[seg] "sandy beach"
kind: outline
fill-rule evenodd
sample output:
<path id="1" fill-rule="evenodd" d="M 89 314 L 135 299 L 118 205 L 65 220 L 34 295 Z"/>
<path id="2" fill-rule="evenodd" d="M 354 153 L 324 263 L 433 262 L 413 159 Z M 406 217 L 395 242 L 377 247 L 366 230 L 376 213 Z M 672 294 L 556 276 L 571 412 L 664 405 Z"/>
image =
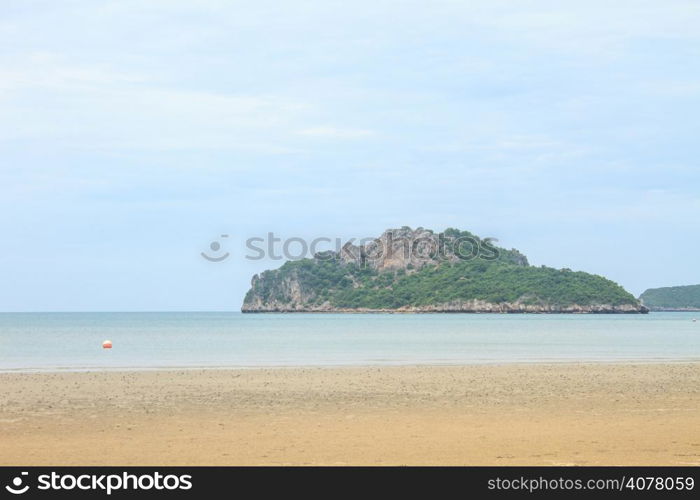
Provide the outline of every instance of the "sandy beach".
<path id="1" fill-rule="evenodd" d="M 504 365 L 192 370 L 121 372 L 0 373 L 0 465 L 256 465 L 260 464 L 331 465 L 341 464 L 384 465 L 407 464 L 532 465 L 700 465 L 700 363 L 634 364 L 520 364 Z"/>

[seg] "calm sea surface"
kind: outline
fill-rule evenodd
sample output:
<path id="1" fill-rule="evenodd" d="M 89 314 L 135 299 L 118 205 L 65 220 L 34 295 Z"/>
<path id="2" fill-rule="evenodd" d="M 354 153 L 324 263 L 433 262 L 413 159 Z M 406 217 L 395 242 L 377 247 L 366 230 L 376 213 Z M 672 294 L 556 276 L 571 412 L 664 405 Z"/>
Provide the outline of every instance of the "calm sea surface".
<path id="1" fill-rule="evenodd" d="M 163 313 L 0 313 L 0 371 L 191 367 L 245 367 L 268 366 L 394 364 L 454 364 L 552 361 L 639 361 L 700 360 L 700 313 L 652 313 L 648 315 L 519 315 L 431 314 L 409 315 L 374 314 L 368 315 L 316 314 Z M 100 346 L 105 339 L 111 339 L 115 347 L 108 351 Z"/>

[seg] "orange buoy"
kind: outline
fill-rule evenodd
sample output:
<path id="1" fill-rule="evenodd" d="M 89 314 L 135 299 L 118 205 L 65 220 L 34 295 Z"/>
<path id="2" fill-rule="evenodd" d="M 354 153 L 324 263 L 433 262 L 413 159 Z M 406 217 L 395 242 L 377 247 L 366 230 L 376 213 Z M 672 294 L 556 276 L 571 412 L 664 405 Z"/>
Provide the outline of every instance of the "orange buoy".
<path id="1" fill-rule="evenodd" d="M 105 340 L 102 345 L 102 347 L 106 349 L 110 349 L 112 348 L 112 344 L 111 340 Z"/>

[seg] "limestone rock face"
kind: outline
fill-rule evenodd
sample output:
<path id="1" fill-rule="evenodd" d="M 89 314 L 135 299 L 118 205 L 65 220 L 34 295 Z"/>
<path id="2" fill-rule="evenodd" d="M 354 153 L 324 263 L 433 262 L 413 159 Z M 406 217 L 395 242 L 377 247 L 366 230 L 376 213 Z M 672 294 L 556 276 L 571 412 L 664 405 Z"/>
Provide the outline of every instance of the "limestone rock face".
<path id="1" fill-rule="evenodd" d="M 397 229 L 387 229 L 380 237 L 362 245 L 346 243 L 340 253 L 340 261 L 346 264 L 359 264 L 367 266 L 378 271 L 404 269 L 420 269 L 426 265 L 447 262 L 455 262 L 477 258 L 485 253 L 492 257 L 496 257 L 490 239 L 482 240 L 472 235 L 464 236 L 455 236 L 418 227 L 414 230 L 407 226 Z M 509 257 L 513 263 L 519 265 L 528 265 L 527 258 L 515 250 L 510 250 Z"/>

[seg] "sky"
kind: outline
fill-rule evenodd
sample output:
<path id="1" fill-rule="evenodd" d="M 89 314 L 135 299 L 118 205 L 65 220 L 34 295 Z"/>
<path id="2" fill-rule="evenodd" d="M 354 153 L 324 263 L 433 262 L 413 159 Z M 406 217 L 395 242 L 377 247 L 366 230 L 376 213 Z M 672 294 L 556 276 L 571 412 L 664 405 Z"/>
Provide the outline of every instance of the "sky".
<path id="1" fill-rule="evenodd" d="M 47 311 L 238 310 L 254 273 L 281 265 L 281 260 L 247 260 L 246 239 L 274 233 L 277 238 L 370 238 L 391 227 L 461 228 L 521 250 L 533 264 L 594 272 L 614 280 L 636 295 L 651 287 L 700 283 L 697 249 L 700 239 L 700 4 L 696 0 L 606 1 L 314 1 L 21 1 L 1 0 L 0 17 L 0 311 Z M 200 253 L 230 256 L 219 263 L 205 260 Z"/>

